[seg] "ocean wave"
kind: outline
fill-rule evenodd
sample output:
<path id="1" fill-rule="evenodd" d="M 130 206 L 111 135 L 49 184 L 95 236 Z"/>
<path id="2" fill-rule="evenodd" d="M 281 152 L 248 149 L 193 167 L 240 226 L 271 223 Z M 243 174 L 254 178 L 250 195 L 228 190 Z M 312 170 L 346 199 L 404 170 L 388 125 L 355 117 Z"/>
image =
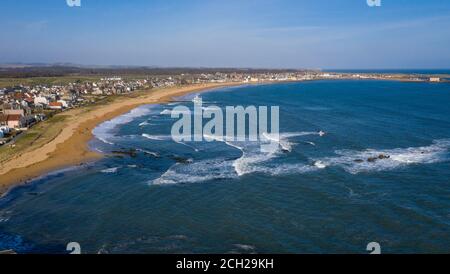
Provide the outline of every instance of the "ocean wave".
<path id="1" fill-rule="evenodd" d="M 125 124 L 132 122 L 136 118 L 141 117 L 147 115 L 151 113 L 150 106 L 141 106 L 134 109 L 127 113 L 104 122 L 95 128 L 92 132 L 95 137 L 99 140 L 105 143 L 110 145 L 114 145 L 114 142 L 110 139 L 113 139 L 114 135 L 112 133 L 117 126 Z"/>
<path id="2" fill-rule="evenodd" d="M 242 156 L 237 159 L 211 159 L 185 164 L 178 163 L 169 168 L 160 178 L 151 181 L 151 184 L 158 185 L 166 184 L 189 183 L 201 182 L 211 180 L 218 179 L 237 178 L 244 175 L 254 173 L 262 173 L 272 175 L 280 175 L 311 172 L 320 169 L 314 165 L 298 164 L 287 164 L 271 163 L 271 159 L 277 157 L 277 153 L 265 153 L 260 150 L 259 144 L 248 142 L 232 142 L 224 141 L 230 146 L 238 149 L 242 152 Z"/>
<path id="3" fill-rule="evenodd" d="M 318 132 L 303 131 L 301 132 L 285 132 L 278 135 L 267 133 L 262 134 L 257 142 L 247 141 L 243 142 L 233 141 L 232 138 L 218 136 L 204 135 L 205 139 L 213 140 L 223 142 L 229 146 L 237 149 L 242 152 L 242 156 L 234 161 L 232 164 L 237 175 L 240 176 L 256 172 L 271 174 L 280 174 L 283 172 L 287 172 L 291 173 L 295 170 L 302 172 L 309 172 L 311 167 L 300 165 L 265 166 L 265 163 L 278 156 L 279 150 L 270 151 L 263 151 L 261 145 L 262 145 L 268 142 L 274 142 L 278 144 L 282 151 L 287 152 L 291 152 L 292 148 L 295 143 L 289 141 L 289 138 L 311 135 L 319 135 Z"/>
<path id="4" fill-rule="evenodd" d="M 242 155 L 241 157 L 233 161 L 231 165 L 234 169 L 235 173 L 239 176 L 252 172 L 252 166 L 257 165 L 257 164 L 268 160 L 273 157 L 273 153 L 264 153 L 261 151 L 260 142 L 240 141 L 234 141 L 232 137 L 224 136 L 215 136 L 204 134 L 204 138 L 207 140 L 212 140 L 222 142 L 231 147 L 237 149 L 241 151 Z"/>
<path id="5" fill-rule="evenodd" d="M 235 178 L 236 176 L 230 163 L 224 159 L 209 159 L 187 164 L 183 164 L 179 163 L 175 164 L 170 168 L 163 174 L 158 178 L 149 182 L 149 184 L 154 185 L 162 185 L 184 183 L 195 183 L 207 181 L 211 180 Z"/>
<path id="6" fill-rule="evenodd" d="M 251 173 L 258 172 L 263 172 L 264 168 L 261 164 L 275 157 L 275 153 L 262 152 L 259 146 L 251 148 L 248 144 L 247 146 L 241 148 L 242 156 L 234 161 L 232 165 L 234 168 L 236 173 L 240 176 Z"/>
<path id="7" fill-rule="evenodd" d="M 249 252 L 249 251 L 253 251 L 257 248 L 256 247 L 252 245 L 242 244 L 234 244 L 234 248 L 235 247 L 241 250 Z"/>
<path id="8" fill-rule="evenodd" d="M 144 133 L 140 135 L 143 137 L 151 140 L 159 140 L 157 141 L 167 140 L 171 139 L 171 136 L 169 135 L 152 135 Z"/>
<path id="9" fill-rule="evenodd" d="M 265 151 L 261 150 L 261 145 L 265 142 L 257 143 L 247 143 L 243 146 L 237 146 L 236 143 L 228 142 L 226 143 L 242 150 L 242 157 L 234 161 L 233 165 L 237 174 L 240 176 L 247 174 L 258 172 L 267 174 L 276 175 L 291 173 L 303 173 L 317 170 L 318 166 L 313 166 L 302 164 L 285 164 L 273 165 L 266 163 L 279 156 L 279 150 L 271 151 Z M 288 132 L 280 133 L 278 136 L 273 134 L 263 133 L 262 136 L 267 141 L 278 143 L 279 146 L 283 152 L 291 152 L 295 144 L 288 139 L 295 137 L 311 135 L 319 135 L 318 132 L 303 131 L 301 132 Z"/>
<path id="10" fill-rule="evenodd" d="M 309 144 L 310 145 L 315 146 L 317 145 L 313 142 L 309 141 L 304 141 L 305 144 Z"/>
<path id="11" fill-rule="evenodd" d="M 172 109 L 165 109 L 159 113 L 161 114 L 159 115 L 171 115 L 172 113 Z"/>
<path id="12" fill-rule="evenodd" d="M 388 170 L 411 164 L 422 164 L 435 163 L 449 160 L 450 139 L 435 140 L 430 146 L 378 150 L 368 149 L 363 151 L 345 150 L 340 150 L 336 151 L 337 157 L 326 157 L 318 159 L 313 159 L 311 163 L 286 163 L 281 160 L 274 161 L 279 155 L 276 153 L 266 153 L 261 151 L 258 142 L 239 142 L 223 141 L 224 143 L 241 151 L 243 155 L 236 160 L 216 159 L 204 160 L 188 164 L 183 164 L 177 163 L 168 170 L 159 178 L 152 181 L 152 184 L 165 184 L 188 183 L 200 182 L 217 179 L 237 178 L 248 174 L 257 173 L 267 174 L 273 176 L 280 176 L 294 174 L 302 174 L 322 170 L 330 166 L 337 166 L 341 167 L 346 171 L 352 174 L 364 172 Z"/>
<path id="13" fill-rule="evenodd" d="M 147 121 L 145 121 L 141 123 L 140 122 L 139 127 L 149 126 L 147 125 L 153 125 Z"/>
<path id="14" fill-rule="evenodd" d="M 314 166 L 320 169 L 326 168 L 327 166 L 324 162 L 320 161 L 316 161 L 315 163 L 314 161 Z"/>
<path id="15" fill-rule="evenodd" d="M 320 132 L 312 131 L 302 131 L 298 132 L 290 132 L 280 133 L 281 138 L 288 138 L 304 136 L 313 135 L 320 135 Z"/>
<path id="16" fill-rule="evenodd" d="M 156 152 L 149 151 L 144 149 L 137 148 L 136 151 L 142 152 L 142 153 L 150 155 L 156 158 L 159 158 L 160 156 L 160 154 Z"/>
<path id="17" fill-rule="evenodd" d="M 99 135 L 96 135 L 96 138 L 106 144 L 113 145 L 114 145 L 114 143 L 110 141 L 106 140 L 108 139 L 103 138 L 106 137 L 106 134 L 103 135 L 105 137 L 100 137 Z M 109 135 L 108 137 L 110 137 Z"/>
<path id="18" fill-rule="evenodd" d="M 276 135 L 267 133 L 263 133 L 262 135 L 267 141 L 279 143 L 277 144 L 283 149 L 281 150 L 291 152 L 292 150 L 293 143 L 289 142 L 287 138 L 288 137 L 283 138 L 282 135 Z"/>
<path id="19" fill-rule="evenodd" d="M 362 172 L 373 172 L 393 169 L 412 164 L 429 164 L 441 162 L 449 160 L 450 139 L 444 139 L 440 140 L 436 140 L 429 146 L 375 150 L 373 149 L 368 149 L 363 151 L 345 150 L 339 150 L 334 153 L 340 156 L 320 159 L 319 160 L 328 166 L 338 166 L 352 174 L 356 174 Z"/>
<path id="20" fill-rule="evenodd" d="M 112 167 L 114 168 L 109 168 L 101 170 L 102 173 L 117 173 L 117 172 L 119 168 L 120 167 Z"/>

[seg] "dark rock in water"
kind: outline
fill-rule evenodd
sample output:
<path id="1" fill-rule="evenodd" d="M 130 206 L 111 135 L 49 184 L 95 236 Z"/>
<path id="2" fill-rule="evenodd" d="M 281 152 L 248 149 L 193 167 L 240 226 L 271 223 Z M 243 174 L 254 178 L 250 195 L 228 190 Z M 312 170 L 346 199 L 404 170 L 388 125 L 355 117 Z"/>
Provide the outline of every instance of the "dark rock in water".
<path id="1" fill-rule="evenodd" d="M 129 149 L 131 150 L 123 151 L 112 151 L 113 154 L 126 155 L 127 155 L 134 158 L 135 157 L 137 156 L 137 153 L 135 149 Z"/>
<path id="2" fill-rule="evenodd" d="M 188 163 L 192 163 L 192 159 L 185 158 L 177 156 L 173 156 L 172 159 L 176 161 L 177 163 L 188 164 Z"/>
<path id="3" fill-rule="evenodd" d="M 366 160 L 369 162 L 375 162 L 377 160 L 388 159 L 391 157 L 388 155 L 381 154 L 376 157 L 370 157 Z"/>
<path id="4" fill-rule="evenodd" d="M 377 157 L 370 157 L 366 160 L 369 162 L 374 162 L 379 158 Z"/>
<path id="5" fill-rule="evenodd" d="M 354 162 L 359 163 L 361 163 L 365 161 L 361 159 L 360 159 L 355 159 Z"/>

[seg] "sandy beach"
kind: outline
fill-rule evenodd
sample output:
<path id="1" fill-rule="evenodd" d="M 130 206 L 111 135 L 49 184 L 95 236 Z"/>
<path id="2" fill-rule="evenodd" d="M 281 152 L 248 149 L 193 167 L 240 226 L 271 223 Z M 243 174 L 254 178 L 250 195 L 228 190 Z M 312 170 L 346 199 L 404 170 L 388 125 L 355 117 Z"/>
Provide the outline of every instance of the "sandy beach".
<path id="1" fill-rule="evenodd" d="M 145 104 L 156 104 L 170 101 L 174 97 L 196 92 L 217 88 L 243 84 L 241 83 L 213 83 L 209 84 L 201 84 L 182 87 L 175 87 L 150 90 L 137 97 L 125 96 L 118 99 L 108 104 L 96 106 L 91 109 L 81 108 L 73 109 L 57 115 L 66 115 L 64 127 L 56 137 L 45 144 L 31 151 L 28 151 L 13 158 L 4 163 L 0 167 L 0 194 L 7 192 L 11 187 L 29 182 L 32 179 L 51 171 L 66 167 L 77 165 L 100 159 L 102 155 L 89 149 L 88 142 L 93 138 L 92 131 L 98 124 L 123 114 L 138 106 Z"/>

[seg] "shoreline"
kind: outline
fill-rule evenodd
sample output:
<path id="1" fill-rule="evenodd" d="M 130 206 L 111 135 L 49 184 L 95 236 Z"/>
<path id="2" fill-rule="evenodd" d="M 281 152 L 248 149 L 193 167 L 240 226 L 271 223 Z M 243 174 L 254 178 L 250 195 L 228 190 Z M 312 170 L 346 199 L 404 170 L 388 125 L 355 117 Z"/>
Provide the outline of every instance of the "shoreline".
<path id="1" fill-rule="evenodd" d="M 257 85 L 328 80 L 337 80 L 335 79 L 319 79 L 321 80 L 284 81 L 280 82 L 276 81 L 260 82 L 231 82 L 198 84 L 140 91 L 139 94 L 130 94 L 119 98 L 107 104 L 95 106 L 91 109 L 84 107 L 73 109 L 57 114 L 61 116 L 65 115 L 71 117 L 65 122 L 66 125 L 57 136 L 40 147 L 26 152 L 6 161 L 0 168 L 0 198 L 7 194 L 13 187 L 30 183 L 35 179 L 50 172 L 69 167 L 86 164 L 104 158 L 103 154 L 90 149 L 88 143 L 94 136 L 92 131 L 95 127 L 104 122 L 126 113 L 137 107 L 147 104 L 161 104 L 171 102 L 174 98 L 197 92 L 202 92 L 226 87 L 252 85 Z M 375 81 L 392 81 L 409 82 L 398 79 L 379 79 Z M 338 79 L 342 80 L 354 80 L 358 81 L 361 79 Z M 363 79 L 367 81 L 376 79 Z"/>
<path id="2" fill-rule="evenodd" d="M 78 165 L 81 165 L 104 158 L 103 154 L 90 150 L 88 143 L 94 136 L 92 131 L 95 127 L 104 122 L 126 113 L 139 106 L 147 104 L 161 104 L 173 101 L 174 97 L 182 96 L 193 93 L 246 84 L 239 82 L 231 82 L 227 83 L 217 83 L 199 84 L 182 87 L 173 87 L 144 91 L 136 97 L 130 96 L 119 98 L 110 103 L 100 106 L 96 106 L 91 110 L 84 107 L 70 110 L 57 114 L 69 116 L 66 125 L 56 137 L 42 146 L 19 155 L 7 161 L 0 168 L 0 176 L 2 179 L 0 185 L 0 197 L 4 196 L 11 189 L 16 186 L 29 183 L 34 179 L 44 174 L 60 169 Z"/>

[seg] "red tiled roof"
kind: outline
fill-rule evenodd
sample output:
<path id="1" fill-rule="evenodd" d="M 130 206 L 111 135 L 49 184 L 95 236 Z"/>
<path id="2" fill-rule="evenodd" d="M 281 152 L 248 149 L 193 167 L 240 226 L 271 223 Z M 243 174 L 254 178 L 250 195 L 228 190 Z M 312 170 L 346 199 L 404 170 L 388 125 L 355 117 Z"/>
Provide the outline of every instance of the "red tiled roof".
<path id="1" fill-rule="evenodd" d="M 20 120 L 22 116 L 17 114 L 9 114 L 11 115 L 7 115 L 7 121 L 20 121 Z"/>
<path id="2" fill-rule="evenodd" d="M 49 106 L 57 106 L 61 107 L 64 105 L 60 102 L 51 102 L 50 101 Z"/>

